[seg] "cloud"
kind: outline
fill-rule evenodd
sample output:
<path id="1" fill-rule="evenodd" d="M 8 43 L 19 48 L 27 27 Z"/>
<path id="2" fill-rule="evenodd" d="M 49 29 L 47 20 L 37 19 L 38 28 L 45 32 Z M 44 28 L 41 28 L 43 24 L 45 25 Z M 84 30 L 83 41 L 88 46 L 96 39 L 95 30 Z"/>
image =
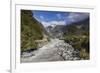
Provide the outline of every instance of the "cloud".
<path id="1" fill-rule="evenodd" d="M 48 22 L 42 21 L 41 23 L 46 27 L 50 25 L 50 23 Z"/>
<path id="2" fill-rule="evenodd" d="M 49 23 L 53 24 L 60 25 L 65 25 L 66 24 L 65 21 L 52 21 Z"/>
<path id="3" fill-rule="evenodd" d="M 55 15 L 60 19 L 62 18 L 62 16 L 59 12 L 58 14 Z"/>
<path id="4" fill-rule="evenodd" d="M 40 19 L 42 19 L 43 21 L 44 17 L 45 16 L 40 15 Z"/>
<path id="5" fill-rule="evenodd" d="M 52 25 L 50 26 L 61 25 L 66 25 L 66 21 L 50 21 L 48 22 L 42 21 L 42 24 L 46 27 Z"/>
<path id="6" fill-rule="evenodd" d="M 89 17 L 89 14 L 87 13 L 70 13 L 68 17 L 66 18 L 71 22 L 75 22 L 83 20 Z"/>

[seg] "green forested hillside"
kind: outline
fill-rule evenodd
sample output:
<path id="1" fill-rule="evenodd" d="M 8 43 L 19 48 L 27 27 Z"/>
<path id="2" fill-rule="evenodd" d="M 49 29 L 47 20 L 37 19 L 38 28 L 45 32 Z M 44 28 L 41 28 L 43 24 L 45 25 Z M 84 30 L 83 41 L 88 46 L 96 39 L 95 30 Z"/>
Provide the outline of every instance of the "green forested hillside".
<path id="1" fill-rule="evenodd" d="M 80 58 L 85 59 L 89 59 L 90 48 L 89 45 L 90 41 L 89 43 L 89 18 L 83 21 L 79 21 L 81 22 L 71 24 L 66 27 L 66 33 L 64 33 L 64 38 L 65 42 L 66 42 L 72 45 L 74 48 L 79 50 L 80 52 L 80 56 L 79 54 Z"/>
<path id="2" fill-rule="evenodd" d="M 33 15 L 32 11 L 28 10 L 21 10 L 21 51 L 25 51 L 29 49 L 36 49 L 37 47 L 37 43 L 36 45 L 35 40 L 40 39 L 44 38 L 43 37 L 43 33 L 44 29 L 41 23 L 39 23 L 34 17 L 33 19 Z"/>

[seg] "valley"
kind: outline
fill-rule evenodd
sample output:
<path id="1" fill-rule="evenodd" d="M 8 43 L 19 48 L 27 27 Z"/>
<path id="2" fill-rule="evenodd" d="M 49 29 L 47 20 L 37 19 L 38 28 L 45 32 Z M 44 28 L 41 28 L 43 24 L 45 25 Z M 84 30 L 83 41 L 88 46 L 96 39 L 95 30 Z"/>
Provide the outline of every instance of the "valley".
<path id="1" fill-rule="evenodd" d="M 21 61 L 22 63 L 35 62 L 41 62 L 58 61 L 66 61 L 83 60 L 88 60 L 89 58 L 90 49 L 89 48 L 89 18 L 88 18 L 83 21 L 76 22 L 64 25 L 58 24 L 60 25 L 52 24 L 50 25 L 45 27 L 44 24 L 43 24 L 34 18 L 33 15 L 32 11 L 28 10 L 22 10 L 21 13 L 21 44 Z"/>

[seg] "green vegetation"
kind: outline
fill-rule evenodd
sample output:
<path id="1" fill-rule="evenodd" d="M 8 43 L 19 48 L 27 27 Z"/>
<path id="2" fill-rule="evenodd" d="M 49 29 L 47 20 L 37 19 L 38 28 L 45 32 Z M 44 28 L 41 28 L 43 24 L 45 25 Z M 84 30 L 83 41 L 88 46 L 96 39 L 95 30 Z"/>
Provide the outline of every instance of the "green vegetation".
<path id="1" fill-rule="evenodd" d="M 89 37 L 85 35 L 78 35 L 80 36 L 72 35 L 68 35 L 70 36 L 66 36 L 64 40 L 66 40 L 64 41 L 72 45 L 74 48 L 79 50 L 80 52 L 80 57 L 83 59 L 89 59 Z"/>
<path id="2" fill-rule="evenodd" d="M 68 27 L 66 28 L 67 29 L 66 31 L 68 31 L 64 34 L 64 41 L 72 45 L 75 49 L 78 49 L 80 51 L 80 54 L 79 55 L 81 59 L 84 59 L 85 60 L 89 59 L 89 53 L 90 53 L 90 50 L 89 50 L 90 48 L 89 48 L 89 23 L 87 23 L 87 21 L 86 22 L 84 21 L 83 25 L 80 25 L 80 23 L 79 24 L 68 25 Z M 89 21 L 88 21 L 89 22 Z"/>
<path id="3" fill-rule="evenodd" d="M 33 17 L 34 15 L 31 10 L 21 10 L 21 52 L 34 49 L 34 50 L 38 48 L 38 42 L 35 41 L 38 40 L 36 41 L 41 41 L 42 44 L 44 39 L 44 42 L 46 42 L 50 41 L 50 34 L 47 33 L 47 32 L 41 23 L 40 23 Z M 79 54 L 80 58 L 85 60 L 89 59 L 90 50 L 89 45 L 90 41 L 89 43 L 89 19 L 88 19 L 86 20 L 85 20 L 81 22 L 70 24 L 66 26 L 65 25 L 63 30 L 62 28 L 63 32 L 64 30 L 63 34 L 60 35 L 64 36 L 60 39 L 62 39 L 66 42 L 72 45 L 74 48 L 79 50 L 80 52 Z M 59 29 L 60 29 L 61 25 L 59 28 L 55 30 L 55 31 Z M 45 34 L 45 38 L 44 36 Z"/>
<path id="4" fill-rule="evenodd" d="M 35 40 L 37 40 L 38 38 L 38 40 L 43 38 L 43 33 L 44 29 L 41 23 L 38 22 L 33 16 L 33 15 L 32 11 L 28 10 L 21 10 L 21 51 L 26 51 L 32 49 L 37 49 L 37 43 L 36 45 Z"/>

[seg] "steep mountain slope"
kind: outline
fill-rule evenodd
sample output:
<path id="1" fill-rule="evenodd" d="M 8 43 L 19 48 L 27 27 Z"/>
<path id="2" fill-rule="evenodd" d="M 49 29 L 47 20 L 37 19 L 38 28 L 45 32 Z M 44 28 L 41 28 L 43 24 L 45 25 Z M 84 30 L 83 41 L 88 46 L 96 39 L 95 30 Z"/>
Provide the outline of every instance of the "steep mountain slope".
<path id="1" fill-rule="evenodd" d="M 41 23 L 38 22 L 33 16 L 33 15 L 32 11 L 28 10 L 21 10 L 21 51 L 25 51 L 31 49 L 36 49 L 37 47 L 37 43 L 36 45 L 35 40 L 39 39 L 38 40 L 40 39 L 40 41 L 43 37 L 43 33 L 44 35 L 46 31 L 45 30 Z"/>
<path id="2" fill-rule="evenodd" d="M 64 34 L 64 38 L 65 42 L 66 42 L 73 46 L 74 48 L 79 50 L 80 52 L 80 57 L 83 59 L 89 59 L 90 48 L 89 45 L 90 43 L 89 40 L 90 42 L 89 37 L 89 18 L 88 18 L 84 20 L 76 23 L 69 24 L 66 28 L 66 32 Z"/>
<path id="3" fill-rule="evenodd" d="M 66 33 L 67 34 L 73 34 L 77 35 L 89 32 L 89 18 L 86 19 L 82 21 L 78 22 L 77 22 L 70 24 L 69 23 L 65 29 Z"/>

